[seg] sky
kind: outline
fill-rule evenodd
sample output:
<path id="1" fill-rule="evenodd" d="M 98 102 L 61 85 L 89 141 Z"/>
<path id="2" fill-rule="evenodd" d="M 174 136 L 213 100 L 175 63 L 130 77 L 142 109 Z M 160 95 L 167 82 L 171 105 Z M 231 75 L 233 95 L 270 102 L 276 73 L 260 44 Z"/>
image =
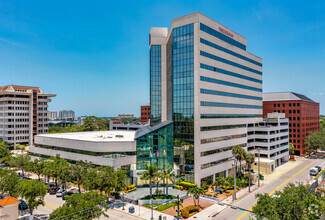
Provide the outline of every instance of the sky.
<path id="1" fill-rule="evenodd" d="M 66 109 L 74 110 L 77 115 L 115 116 L 120 113 L 131 113 L 140 116 L 140 105 L 149 104 L 149 33 L 151 27 L 169 27 L 174 18 L 198 11 L 247 38 L 247 51 L 263 58 L 263 92 L 291 91 L 303 94 L 320 103 L 320 113 L 325 115 L 325 0 L 307 1 L 250 0 L 246 1 L 217 0 L 211 1 L 188 0 L 178 1 L 144 1 L 77 0 L 61 1 L 26 0 L 14 1 L 0 0 L 0 85 L 17 85 L 38 86 L 46 93 L 58 94 L 49 105 L 50 111 Z"/>

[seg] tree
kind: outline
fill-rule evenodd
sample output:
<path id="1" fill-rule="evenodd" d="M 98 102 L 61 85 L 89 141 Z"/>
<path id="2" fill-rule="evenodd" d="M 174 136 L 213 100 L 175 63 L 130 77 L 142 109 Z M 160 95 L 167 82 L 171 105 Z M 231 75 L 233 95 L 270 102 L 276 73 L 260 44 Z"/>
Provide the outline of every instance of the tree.
<path id="1" fill-rule="evenodd" d="M 66 203 L 59 208 L 54 211 L 50 214 L 50 220 L 59 219 L 83 220 L 89 220 L 93 219 L 98 218 L 103 215 L 109 217 L 104 213 L 108 208 L 105 202 L 106 200 L 105 196 L 97 193 L 97 192 L 92 191 L 87 193 L 79 194 L 75 194 L 67 197 Z"/>
<path id="2" fill-rule="evenodd" d="M 312 132 L 306 137 L 305 141 L 306 147 L 306 151 L 308 151 L 310 156 L 311 151 L 312 152 L 317 152 L 319 149 L 324 150 L 325 150 L 325 131 L 315 131 L 317 132 Z"/>
<path id="3" fill-rule="evenodd" d="M 324 203 L 324 198 L 319 193 L 313 192 L 309 193 L 306 187 L 300 183 L 297 186 L 290 182 L 283 190 L 283 192 L 276 192 L 277 197 L 271 197 L 267 194 L 257 194 L 256 197 L 258 200 L 256 205 L 253 209 L 253 213 L 257 216 L 263 217 L 267 219 L 282 219 L 286 220 L 297 219 L 295 220 L 304 219 L 317 219 L 325 214 Z M 315 210 L 311 210 L 315 208 Z"/>
<path id="4" fill-rule="evenodd" d="M 166 169 L 162 170 L 160 174 L 161 174 L 161 176 L 164 180 L 165 182 L 166 180 L 165 184 L 166 190 L 166 196 L 168 196 L 168 182 L 169 180 L 173 182 L 174 182 L 173 176 L 174 178 L 175 176 L 175 174 L 172 168 L 168 168 L 170 169 Z"/>
<path id="5" fill-rule="evenodd" d="M 3 142 L 0 142 L 0 163 L 3 163 L 8 164 L 12 158 L 12 156 L 8 146 L 5 146 L 7 145 Z"/>
<path id="6" fill-rule="evenodd" d="M 109 201 L 110 191 L 112 191 L 114 187 L 113 188 L 113 184 L 115 176 L 115 172 L 116 172 L 113 167 L 109 166 L 100 166 L 98 170 L 98 185 L 99 190 L 104 191 L 107 195 L 107 202 Z"/>
<path id="7" fill-rule="evenodd" d="M 17 191 L 17 187 L 18 183 L 20 180 L 16 172 L 10 170 L 4 169 L 0 169 L 0 190 L 2 193 L 3 194 L 8 193 L 10 197 L 15 195 Z"/>
<path id="8" fill-rule="evenodd" d="M 113 179 L 113 187 L 114 191 L 121 191 L 125 186 L 125 182 L 127 178 L 127 175 L 125 170 L 119 168 L 119 169 L 116 170 L 113 174 L 114 174 Z"/>
<path id="9" fill-rule="evenodd" d="M 255 154 L 251 153 L 249 153 L 245 155 L 245 160 L 247 165 L 247 169 L 249 170 L 250 173 L 250 168 L 251 164 L 255 161 Z"/>
<path id="10" fill-rule="evenodd" d="M 77 181 L 77 182 L 79 193 L 81 193 L 80 187 L 80 183 L 87 173 L 87 170 L 91 168 L 92 167 L 92 163 L 85 161 L 80 160 L 73 164 L 71 165 L 70 170 L 70 174 L 73 179 Z"/>
<path id="11" fill-rule="evenodd" d="M 44 205 L 44 198 L 47 193 L 47 190 L 48 186 L 43 183 L 36 180 L 28 180 L 26 179 L 19 182 L 17 188 L 17 192 L 19 196 L 25 199 L 30 211 L 30 214 L 33 214 L 33 211 L 40 205 Z"/>
<path id="12" fill-rule="evenodd" d="M 203 195 L 205 193 L 204 189 L 200 187 L 194 186 L 195 187 L 190 187 L 188 190 L 187 194 L 192 196 L 193 198 L 194 204 L 196 207 L 196 200 L 198 203 L 199 206 L 200 195 Z"/>
<path id="13" fill-rule="evenodd" d="M 244 160 L 246 152 L 241 146 L 237 145 L 238 146 L 234 146 L 232 149 L 232 154 L 233 154 L 237 155 L 235 157 L 240 164 L 240 172 L 241 170 L 241 161 Z"/>
<path id="14" fill-rule="evenodd" d="M 16 149 L 21 151 L 22 154 L 24 150 L 25 152 L 26 145 L 16 144 L 15 147 Z"/>
<path id="15" fill-rule="evenodd" d="M 24 176 L 24 171 L 27 167 L 28 168 L 29 163 L 30 159 L 30 156 L 25 154 L 22 154 L 18 155 L 14 157 L 11 158 L 13 159 L 9 162 L 11 166 L 16 167 L 17 167 L 17 168 L 22 170 L 22 176 Z"/>
<path id="16" fill-rule="evenodd" d="M 291 143 L 289 143 L 289 153 L 290 155 L 294 155 L 295 153 L 294 149 L 294 145 Z"/>
<path id="17" fill-rule="evenodd" d="M 108 130 L 109 128 L 109 124 L 108 120 L 98 118 L 94 116 L 90 116 L 86 118 L 85 118 L 83 122 L 84 122 L 82 126 L 84 131 L 97 131 Z"/>
<path id="18" fill-rule="evenodd" d="M 150 190 L 150 195 L 152 198 L 152 183 L 153 179 L 157 177 L 158 175 L 159 168 L 152 163 L 148 165 L 145 165 L 145 171 L 140 172 L 137 174 L 141 175 L 140 179 L 143 180 L 149 180 Z"/>
<path id="19" fill-rule="evenodd" d="M 35 159 L 35 160 L 30 162 L 29 165 L 28 170 L 35 173 L 38 177 L 39 182 L 40 180 L 40 176 L 42 173 L 45 165 L 43 157 L 42 159 L 38 160 L 40 159 Z"/>

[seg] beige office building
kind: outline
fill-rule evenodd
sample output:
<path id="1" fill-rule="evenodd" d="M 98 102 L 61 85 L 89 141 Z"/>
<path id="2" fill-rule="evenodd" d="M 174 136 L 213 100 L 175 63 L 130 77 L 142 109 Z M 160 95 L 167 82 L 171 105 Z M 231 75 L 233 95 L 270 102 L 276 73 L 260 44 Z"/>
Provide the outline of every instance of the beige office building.
<path id="1" fill-rule="evenodd" d="M 0 138 L 4 141 L 15 144 L 27 144 L 32 145 L 33 143 L 34 136 L 38 134 L 46 133 L 48 129 L 48 114 L 47 116 L 48 103 L 51 102 L 51 97 L 57 96 L 53 94 L 46 94 L 38 87 L 9 85 L 7 86 L 0 87 Z"/>
<path id="2" fill-rule="evenodd" d="M 173 20 L 170 28 L 151 28 L 150 35 L 150 99 L 151 113 L 150 122 L 153 126 L 165 121 L 173 121 L 174 153 L 174 169 L 179 171 L 183 178 L 193 181 L 199 185 L 214 181 L 216 176 L 231 174 L 233 163 L 232 147 L 238 145 L 247 148 L 247 124 L 255 123 L 262 120 L 262 59 L 248 52 L 246 38 L 201 13 L 197 12 Z M 158 147 L 153 147 L 153 151 L 159 151 Z"/>

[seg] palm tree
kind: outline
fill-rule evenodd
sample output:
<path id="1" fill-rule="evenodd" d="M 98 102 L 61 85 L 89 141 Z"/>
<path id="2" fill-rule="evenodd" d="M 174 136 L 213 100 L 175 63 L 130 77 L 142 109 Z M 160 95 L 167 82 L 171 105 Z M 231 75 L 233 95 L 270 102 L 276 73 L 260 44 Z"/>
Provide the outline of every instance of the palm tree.
<path id="1" fill-rule="evenodd" d="M 169 180 L 173 182 L 174 182 L 173 176 L 174 178 L 175 176 L 175 174 L 172 168 L 167 169 L 161 171 L 161 176 L 166 182 L 165 181 L 166 192 L 166 196 L 168 196 L 168 182 Z"/>
<path id="2" fill-rule="evenodd" d="M 251 153 L 249 153 L 245 155 L 245 159 L 247 166 L 247 168 L 250 172 L 250 166 L 255 160 L 255 154 Z"/>
<path id="3" fill-rule="evenodd" d="M 90 168 L 92 164 L 87 162 L 80 160 L 73 164 L 71 165 L 70 172 L 71 177 L 77 181 L 77 182 L 79 193 L 81 193 L 80 187 L 80 183 L 82 179 L 85 175 L 86 174 L 88 169 Z"/>
<path id="4" fill-rule="evenodd" d="M 152 198 L 152 183 L 153 179 L 155 179 L 158 175 L 159 168 L 152 163 L 148 165 L 145 165 L 145 171 L 139 172 L 140 176 L 141 175 L 140 179 L 143 180 L 149 180 L 150 190 L 150 195 Z"/>
<path id="5" fill-rule="evenodd" d="M 177 217 L 180 213 L 179 212 L 181 211 L 177 209 L 179 208 L 183 208 L 183 201 L 181 199 L 177 199 L 173 204 L 173 207 L 174 211 L 176 206 L 177 210 Z"/>
<path id="6" fill-rule="evenodd" d="M 232 154 L 233 154 L 237 155 L 235 157 L 240 164 L 240 172 L 241 170 L 241 162 L 245 157 L 246 152 L 241 146 L 237 145 L 238 146 L 234 146 L 232 149 Z"/>
<path id="7" fill-rule="evenodd" d="M 22 176 L 24 176 L 24 172 L 26 168 L 28 168 L 30 161 L 30 157 L 29 155 L 21 154 L 15 157 L 14 156 L 10 162 L 10 165 L 18 168 L 22 170 Z"/>
<path id="8" fill-rule="evenodd" d="M 193 201 L 195 206 L 196 206 L 196 200 L 195 199 L 197 194 L 197 190 L 195 189 L 198 187 L 190 187 L 187 192 L 187 195 L 193 197 Z"/>
<path id="9" fill-rule="evenodd" d="M 125 187 L 125 182 L 127 178 L 127 176 L 126 171 L 122 169 L 120 169 L 116 170 L 113 174 L 113 187 L 114 191 L 116 191 L 117 192 L 123 190 L 121 189 Z"/>
<path id="10" fill-rule="evenodd" d="M 115 171 L 113 167 L 109 166 L 100 166 L 98 170 L 99 181 L 98 185 L 100 190 L 105 192 L 107 195 L 107 202 L 109 202 L 110 191 L 113 190 L 113 184 Z"/>

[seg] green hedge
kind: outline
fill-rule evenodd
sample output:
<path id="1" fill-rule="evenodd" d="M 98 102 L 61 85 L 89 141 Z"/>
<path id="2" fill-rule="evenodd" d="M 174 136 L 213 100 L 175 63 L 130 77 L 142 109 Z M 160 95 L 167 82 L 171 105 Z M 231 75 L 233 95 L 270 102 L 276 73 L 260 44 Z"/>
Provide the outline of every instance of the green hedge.
<path id="1" fill-rule="evenodd" d="M 195 187 L 198 185 L 196 184 L 191 182 L 185 181 L 182 182 L 181 181 L 179 185 L 186 189 L 190 188 Z"/>
<path id="2" fill-rule="evenodd" d="M 177 197 L 171 195 L 165 196 L 167 195 L 162 195 L 156 196 L 158 195 L 153 195 L 153 199 L 173 199 Z M 151 199 L 150 195 L 148 195 L 146 196 L 139 199 L 140 200 L 149 200 Z"/>
<path id="3" fill-rule="evenodd" d="M 199 206 L 191 205 L 186 207 L 182 209 L 181 210 L 181 214 L 183 218 L 188 218 L 190 214 L 195 212 L 199 212 L 199 208 L 200 210 Z"/>

